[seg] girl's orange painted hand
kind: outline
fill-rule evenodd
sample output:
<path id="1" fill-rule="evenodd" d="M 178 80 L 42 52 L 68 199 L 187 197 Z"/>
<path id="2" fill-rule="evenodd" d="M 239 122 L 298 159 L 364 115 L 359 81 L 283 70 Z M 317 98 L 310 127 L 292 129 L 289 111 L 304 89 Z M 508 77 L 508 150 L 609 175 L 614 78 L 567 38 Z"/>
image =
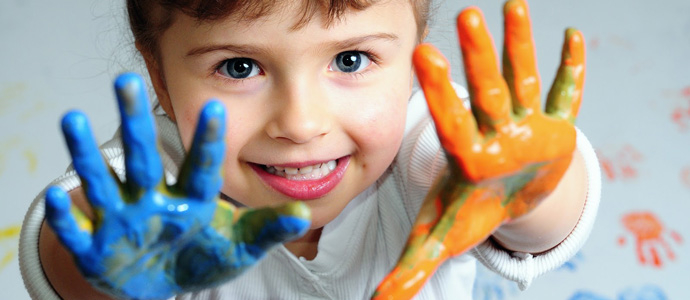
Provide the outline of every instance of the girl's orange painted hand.
<path id="1" fill-rule="evenodd" d="M 411 299 L 444 260 L 463 253 L 489 237 L 497 227 L 529 212 L 554 189 L 570 164 L 576 142 L 576 132 L 573 125 L 580 105 L 584 80 L 585 58 L 584 41 L 581 33 L 574 29 L 566 30 L 561 63 L 546 102 L 545 113 L 540 108 L 540 81 L 535 60 L 535 54 L 527 5 L 523 0 L 511 0 L 504 5 L 505 33 L 502 76 L 499 69 L 497 55 L 480 10 L 474 6 L 463 10 L 456 20 L 472 107 L 471 112 L 465 108 L 450 83 L 448 62 L 432 45 L 422 44 L 414 51 L 413 60 L 417 76 L 423 89 L 442 145 L 448 159 L 448 166 L 429 192 L 413 227 L 405 249 L 398 264 L 377 288 L 373 299 Z"/>

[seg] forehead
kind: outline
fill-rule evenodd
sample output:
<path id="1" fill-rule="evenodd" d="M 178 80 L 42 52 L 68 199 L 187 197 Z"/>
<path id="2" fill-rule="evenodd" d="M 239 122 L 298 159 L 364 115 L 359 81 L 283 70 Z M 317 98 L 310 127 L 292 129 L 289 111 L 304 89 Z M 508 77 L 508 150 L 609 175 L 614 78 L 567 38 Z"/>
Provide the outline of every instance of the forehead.
<path id="1" fill-rule="evenodd" d="M 409 0 L 386 0 L 376 2 L 363 9 L 359 10 L 350 8 L 344 11 L 340 17 L 331 21 L 324 13 L 316 13 L 301 26 L 296 26 L 304 17 L 304 12 L 301 1 L 280 1 L 284 4 L 277 5 L 267 13 L 252 19 L 237 13 L 221 19 L 200 21 L 179 12 L 175 17 L 173 24 L 169 30 L 177 41 L 198 42 L 202 38 L 206 43 L 221 42 L 214 39 L 225 39 L 240 35 L 247 43 L 252 40 L 275 41 L 281 40 L 288 36 L 293 37 L 302 36 L 302 41 L 309 40 L 337 39 L 369 32 L 373 33 L 393 31 L 403 35 L 410 32 L 414 35 L 416 31 L 416 24 L 412 5 Z"/>

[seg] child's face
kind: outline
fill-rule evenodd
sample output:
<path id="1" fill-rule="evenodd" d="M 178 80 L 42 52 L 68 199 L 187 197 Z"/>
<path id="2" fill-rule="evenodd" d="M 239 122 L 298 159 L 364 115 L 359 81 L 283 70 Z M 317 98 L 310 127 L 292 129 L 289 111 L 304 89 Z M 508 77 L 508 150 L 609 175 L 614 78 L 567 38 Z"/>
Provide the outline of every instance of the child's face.
<path id="1" fill-rule="evenodd" d="M 417 29 L 411 5 L 408 0 L 385 1 L 358 12 L 351 10 L 343 15 L 342 22 L 336 21 L 328 28 L 323 27 L 323 19 L 318 14 L 305 26 L 297 30 L 291 29 L 301 15 L 298 5 L 291 5 L 253 22 L 239 22 L 233 18 L 201 24 L 182 14 L 176 14 L 174 24 L 160 37 L 160 49 L 163 84 L 156 84 L 158 74 L 150 68 L 157 93 L 164 108 L 175 119 L 185 146 L 190 147 L 199 109 L 210 97 L 220 100 L 227 107 L 227 130 L 223 193 L 248 206 L 259 207 L 303 199 L 312 209 L 313 219 L 312 228 L 319 228 L 334 219 L 351 200 L 374 182 L 388 167 L 398 151 L 403 134 L 407 102 L 411 92 L 412 77 L 411 54 L 417 42 Z"/>

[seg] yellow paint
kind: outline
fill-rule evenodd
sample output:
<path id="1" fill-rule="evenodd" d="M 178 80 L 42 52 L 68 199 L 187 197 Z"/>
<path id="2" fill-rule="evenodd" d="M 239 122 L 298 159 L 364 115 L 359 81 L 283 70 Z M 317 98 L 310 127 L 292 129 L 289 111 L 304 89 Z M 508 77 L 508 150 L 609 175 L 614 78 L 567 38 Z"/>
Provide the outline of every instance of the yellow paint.
<path id="1" fill-rule="evenodd" d="M 88 232 L 91 233 L 93 232 L 93 226 L 91 220 L 78 208 L 74 205 L 73 204 L 70 208 L 71 213 L 75 218 L 77 224 L 80 229 Z"/>
<path id="2" fill-rule="evenodd" d="M 0 229 L 0 241 L 13 238 L 18 236 L 20 232 L 21 228 L 19 225 L 15 225 L 4 229 Z"/>
<path id="3" fill-rule="evenodd" d="M 5 246 L 1 247 L 10 249 L 5 254 L 1 254 L 0 265 L 0 270 L 2 270 L 13 260 L 16 255 L 16 245 L 17 239 L 19 235 L 21 227 L 18 225 L 14 225 L 0 230 L 0 241 L 2 244 L 11 243 L 11 246 Z"/>
<path id="4" fill-rule="evenodd" d="M 13 137 L 13 138 L 0 142 L 0 176 L 4 172 L 6 159 L 6 156 L 12 149 L 17 147 L 20 143 L 20 139 L 17 137 Z M 0 106 L 3 105 L 0 102 Z M 1 107 L 0 107 L 0 111 L 1 111 Z"/>
<path id="5" fill-rule="evenodd" d="M 20 118 L 22 121 L 26 121 L 36 116 L 41 112 L 46 110 L 49 106 L 44 102 L 42 101 L 38 101 L 40 102 L 35 102 L 31 108 L 27 110 L 22 114 L 21 114 Z M 32 97 L 30 98 L 33 98 L 33 94 Z"/>
<path id="6" fill-rule="evenodd" d="M 12 261 L 15 256 L 15 251 L 11 251 L 7 253 L 2 257 L 2 260 L 0 260 L 0 270 L 2 270 Z"/>
<path id="7" fill-rule="evenodd" d="M 4 113 L 7 108 L 11 105 L 12 101 L 14 101 L 21 97 L 27 89 L 27 85 L 24 83 L 14 83 L 0 90 L 0 114 Z"/>
<path id="8" fill-rule="evenodd" d="M 29 149 L 26 149 L 23 154 L 27 161 L 28 165 L 27 167 L 29 172 L 32 173 L 36 171 L 37 167 L 37 158 L 36 153 Z"/>

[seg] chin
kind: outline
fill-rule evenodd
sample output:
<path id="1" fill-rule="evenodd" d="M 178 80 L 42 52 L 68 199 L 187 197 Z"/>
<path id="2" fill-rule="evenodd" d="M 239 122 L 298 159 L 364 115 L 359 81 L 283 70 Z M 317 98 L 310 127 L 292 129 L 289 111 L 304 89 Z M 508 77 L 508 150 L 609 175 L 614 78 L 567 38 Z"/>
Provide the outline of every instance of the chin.
<path id="1" fill-rule="evenodd" d="M 309 207 L 311 209 L 312 217 L 310 229 L 319 229 L 323 227 L 327 224 L 334 220 L 343 210 L 347 203 L 346 203 L 339 209 L 335 209 L 332 202 L 328 202 L 323 205 L 315 205 L 315 203 L 305 202 Z"/>

